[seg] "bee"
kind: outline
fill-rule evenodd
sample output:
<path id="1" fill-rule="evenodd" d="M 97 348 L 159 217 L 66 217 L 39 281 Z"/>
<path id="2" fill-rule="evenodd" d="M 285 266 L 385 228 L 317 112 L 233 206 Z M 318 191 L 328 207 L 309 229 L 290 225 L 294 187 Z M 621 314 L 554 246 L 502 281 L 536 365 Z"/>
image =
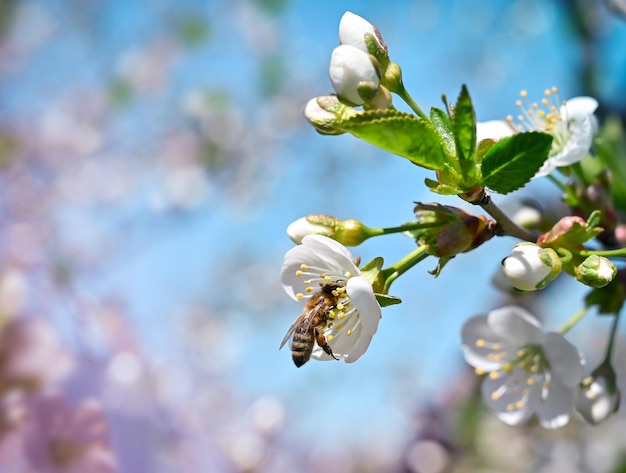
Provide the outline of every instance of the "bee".
<path id="1" fill-rule="evenodd" d="M 339 297 L 336 284 L 326 284 L 308 300 L 302 313 L 292 325 L 287 332 L 281 343 L 279 350 L 283 347 L 289 338 L 293 335 L 291 347 L 292 351 L 292 358 L 296 367 L 300 367 L 310 359 L 315 343 L 317 343 L 324 351 L 327 354 L 338 360 L 338 359 L 333 353 L 324 336 L 323 331 L 329 319 L 333 319 L 332 311 L 337 308 Z"/>

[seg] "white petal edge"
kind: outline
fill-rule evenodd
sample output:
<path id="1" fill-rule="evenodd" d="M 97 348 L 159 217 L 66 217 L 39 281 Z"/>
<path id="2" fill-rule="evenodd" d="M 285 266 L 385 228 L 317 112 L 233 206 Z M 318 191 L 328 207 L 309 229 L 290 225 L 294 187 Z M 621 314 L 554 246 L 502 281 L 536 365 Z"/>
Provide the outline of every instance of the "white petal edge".
<path id="1" fill-rule="evenodd" d="M 520 343 L 526 343 L 539 344 L 543 342 L 545 336 L 540 323 L 532 314 L 522 307 L 516 306 L 507 306 L 491 311 L 487 316 L 488 322 L 494 333 L 508 340 Z"/>
<path id="2" fill-rule="evenodd" d="M 572 387 L 577 386 L 584 376 L 584 368 L 585 364 L 584 359 L 577 348 L 561 335 L 557 333 L 551 332 L 546 334 L 545 342 L 542 347 L 550 365 L 550 370 L 553 376 L 559 379 L 565 386 Z"/>
<path id="3" fill-rule="evenodd" d="M 374 294 L 371 283 L 363 277 L 359 276 L 355 276 L 348 280 L 346 286 L 346 292 L 350 298 L 350 301 L 358 311 L 360 320 L 363 327 L 367 334 L 372 335 L 376 333 L 382 313 L 381 308 Z"/>

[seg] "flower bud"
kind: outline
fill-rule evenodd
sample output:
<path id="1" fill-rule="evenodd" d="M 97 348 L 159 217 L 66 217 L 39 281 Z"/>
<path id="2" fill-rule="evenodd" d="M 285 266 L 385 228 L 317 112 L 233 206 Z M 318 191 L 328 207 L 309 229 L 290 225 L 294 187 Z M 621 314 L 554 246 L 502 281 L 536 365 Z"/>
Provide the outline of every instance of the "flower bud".
<path id="1" fill-rule="evenodd" d="M 595 425 L 605 420 L 619 408 L 620 398 L 620 393 L 616 383 L 616 378 L 615 373 L 612 367 L 609 363 L 603 363 L 588 377 L 581 382 L 579 394 L 576 405 L 576 409 L 588 423 Z"/>
<path id="2" fill-rule="evenodd" d="M 381 62 L 388 62 L 388 52 L 387 47 L 380 33 L 376 27 L 363 18 L 351 12 L 346 11 L 341 19 L 339 27 L 339 40 L 341 45 L 350 45 L 355 47 L 366 53 L 371 54 Z"/>
<path id="3" fill-rule="evenodd" d="M 613 262 L 604 257 L 596 255 L 591 255 L 584 260 L 581 264 L 576 267 L 575 274 L 578 281 L 586 285 L 596 288 L 601 288 L 610 283 L 617 274 L 617 268 Z"/>
<path id="4" fill-rule="evenodd" d="M 357 246 L 372 235 L 371 229 L 370 229 L 357 220 L 351 219 L 342 221 L 328 215 L 317 214 L 304 217 L 297 220 L 290 224 L 287 229 L 287 234 L 295 243 L 300 244 L 306 235 L 315 234 L 323 235 L 331 238 L 346 246 Z"/>
<path id="5" fill-rule="evenodd" d="M 583 218 L 576 216 L 567 216 L 562 218 L 547 232 L 543 234 L 537 239 L 537 243 L 542 246 L 565 247 L 578 246 L 595 237 L 602 232 L 601 228 L 590 225 Z"/>
<path id="6" fill-rule="evenodd" d="M 420 229 L 417 233 L 418 244 L 427 246 L 429 253 L 441 257 L 451 257 L 459 253 L 471 251 L 495 235 L 495 223 L 491 220 L 484 216 L 478 216 L 455 207 L 436 204 L 427 204 L 417 203 L 414 211 L 419 222 L 426 224 L 433 224 L 432 227 Z"/>
<path id="7" fill-rule="evenodd" d="M 328 111 L 321 107 L 317 97 L 309 100 L 309 102 L 305 105 L 304 112 L 305 117 L 321 134 L 334 135 L 342 134 L 343 132 L 335 129 L 333 125 L 337 120 L 337 116 L 333 113 Z"/>
<path id="8" fill-rule="evenodd" d="M 525 242 L 517 244 L 511 253 L 501 263 L 503 272 L 513 287 L 519 290 L 526 291 L 532 291 L 544 288 L 560 274 L 562 267 L 562 262 L 554 250 L 550 248 L 544 248 L 532 243 Z"/>
<path id="9" fill-rule="evenodd" d="M 377 28 L 372 24 L 363 18 L 347 10 L 340 20 L 339 31 L 339 38 L 340 44 L 346 44 L 354 46 L 366 52 L 371 53 L 367 48 L 365 41 L 365 35 L 370 34 L 375 38 L 381 48 L 386 49 L 386 45 Z"/>
<path id="10" fill-rule="evenodd" d="M 355 105 L 362 105 L 365 101 L 358 91 L 359 86 L 362 87 L 367 86 L 372 89 L 377 88 L 380 82 L 376 59 L 372 56 L 353 46 L 349 45 L 342 45 L 334 49 L 331 58 L 329 72 L 330 78 L 334 89 L 339 97 Z"/>

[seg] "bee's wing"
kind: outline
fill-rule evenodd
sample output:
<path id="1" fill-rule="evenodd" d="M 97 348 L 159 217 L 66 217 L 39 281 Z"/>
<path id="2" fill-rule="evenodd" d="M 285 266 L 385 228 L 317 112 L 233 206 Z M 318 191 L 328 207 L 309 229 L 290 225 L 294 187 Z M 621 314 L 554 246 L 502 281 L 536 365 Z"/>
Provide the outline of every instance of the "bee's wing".
<path id="1" fill-rule="evenodd" d="M 283 348 L 286 343 L 291 337 L 297 328 L 301 325 L 304 331 L 308 330 L 313 318 L 313 310 L 307 310 L 301 314 L 291 326 L 288 330 L 282 341 L 280 345 L 279 350 Z"/>

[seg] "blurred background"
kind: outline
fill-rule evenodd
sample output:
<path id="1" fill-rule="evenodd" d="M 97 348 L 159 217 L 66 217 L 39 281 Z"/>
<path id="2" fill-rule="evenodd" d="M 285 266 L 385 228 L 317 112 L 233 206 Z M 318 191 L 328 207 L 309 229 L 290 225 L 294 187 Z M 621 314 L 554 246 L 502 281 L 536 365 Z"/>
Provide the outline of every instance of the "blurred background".
<path id="1" fill-rule="evenodd" d="M 342 14 L 350 9 L 379 27 L 393 60 L 403 67 L 405 85 L 423 109 L 440 105 L 442 93 L 454 101 L 463 83 L 468 85 L 480 122 L 512 114 L 521 88 L 538 101 L 546 88 L 558 85 L 562 99 L 591 94 L 600 101 L 599 115 L 626 118 L 626 6 L 621 0 L 427 0 L 315 2 L 282 0 L 1 0 L 0 18 L 0 472 L 338 472 L 551 471 L 626 472 L 626 419 L 620 415 L 595 428 L 576 420 L 566 428 L 549 433 L 533 425 L 509 429 L 483 410 L 475 396 L 477 381 L 462 359 L 458 333 L 464 320 L 504 303 L 491 280 L 515 240 L 504 238 L 450 262 L 437 280 L 428 274 L 437 261 L 426 260 L 395 283 L 392 292 L 405 302 L 384 310 L 379 330 L 368 352 L 355 364 L 311 362 L 296 370 L 288 349 L 278 351 L 279 343 L 303 307 L 286 296 L 278 280 L 284 254 L 293 245 L 284 232 L 287 224 L 314 212 L 358 219 L 372 227 L 395 226 L 412 218 L 413 201 L 436 201 L 462 207 L 458 200 L 429 194 L 422 183 L 429 173 L 348 136 L 322 137 L 303 120 L 302 107 L 311 97 L 332 92 L 327 71 Z M 584 289 L 561 280 L 557 289 L 532 302 L 535 312 L 553 329 L 581 306 Z M 392 234 L 352 249 L 366 261 L 381 255 L 390 264 L 414 249 L 414 241 Z M 572 333 L 586 343 L 588 360 L 600 359 L 608 321 L 590 319 L 592 330 Z M 556 203 L 560 197 L 555 187 L 534 180 L 521 194 Z M 495 197 L 504 208 L 514 209 L 516 200 Z"/>

